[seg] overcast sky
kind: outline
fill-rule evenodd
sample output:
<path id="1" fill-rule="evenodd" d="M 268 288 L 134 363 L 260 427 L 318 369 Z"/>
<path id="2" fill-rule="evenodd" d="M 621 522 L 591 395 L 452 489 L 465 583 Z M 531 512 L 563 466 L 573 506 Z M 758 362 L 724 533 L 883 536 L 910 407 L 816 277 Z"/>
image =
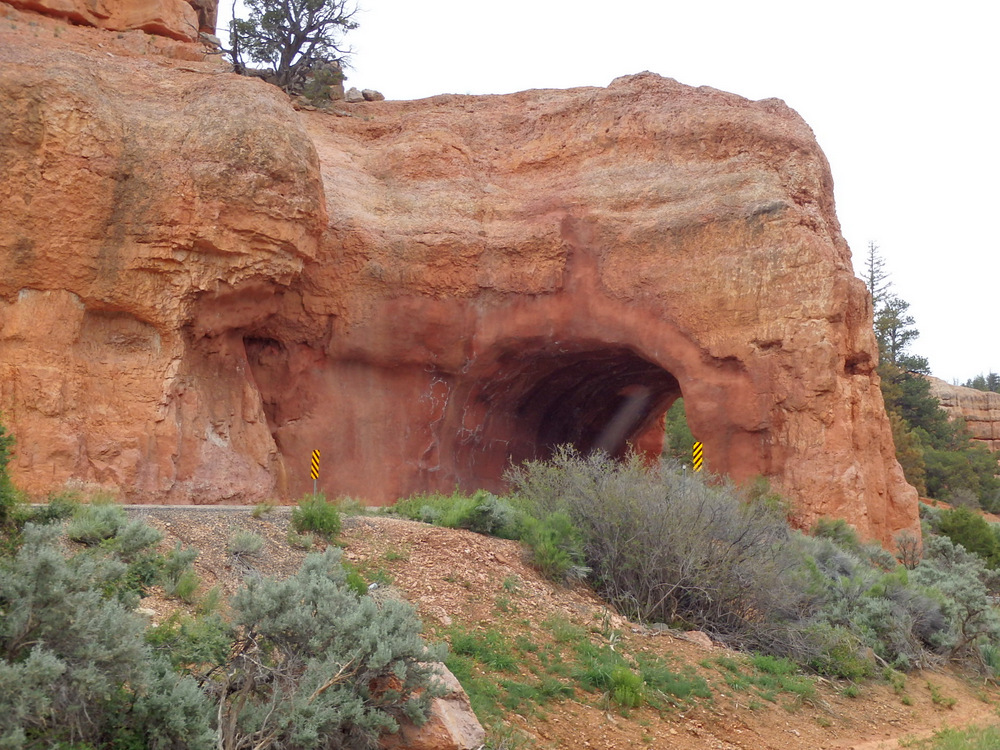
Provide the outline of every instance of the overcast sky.
<path id="1" fill-rule="evenodd" d="M 735 0 L 668 2 L 652 0 L 507 0 L 501 3 L 472 0 L 360 0 L 359 27 L 345 40 L 354 49 L 346 85 L 380 90 L 388 99 L 416 99 L 443 93 L 498 94 L 528 89 L 607 85 L 616 77 L 648 70 L 693 86 L 706 85 L 754 99 L 781 97 L 810 124 L 833 169 L 838 215 L 860 276 L 868 241 L 878 242 L 897 295 L 909 302 L 920 334 L 910 352 L 927 357 L 934 375 L 951 382 L 1000 368 L 1000 241 L 992 229 L 1000 199 L 1000 150 L 996 147 L 1000 4 L 990 0 L 918 3 L 889 0 L 842 0 L 827 3 L 775 0 L 762 4 Z M 223 0 L 219 24 L 224 30 L 231 2 Z"/>

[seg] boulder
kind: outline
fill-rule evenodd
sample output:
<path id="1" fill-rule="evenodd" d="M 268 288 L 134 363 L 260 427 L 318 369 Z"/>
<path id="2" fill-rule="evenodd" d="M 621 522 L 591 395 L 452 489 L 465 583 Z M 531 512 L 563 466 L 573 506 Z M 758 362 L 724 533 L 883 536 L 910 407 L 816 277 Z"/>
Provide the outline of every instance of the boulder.
<path id="1" fill-rule="evenodd" d="M 350 87 L 344 94 L 344 100 L 349 103 L 356 103 L 365 101 L 365 97 L 361 91 L 354 87 Z"/>
<path id="2" fill-rule="evenodd" d="M 468 696 L 456 678 L 444 665 L 440 664 L 438 668 L 439 682 L 446 692 L 443 696 L 432 699 L 429 720 L 421 726 L 403 722 L 398 733 L 383 736 L 380 744 L 383 750 L 480 750 L 485 740 L 485 732 L 472 709 Z"/>
<path id="3" fill-rule="evenodd" d="M 361 93 L 364 100 L 367 101 L 382 101 L 385 99 L 384 95 L 379 92 L 375 90 L 369 89 L 363 89 Z"/>

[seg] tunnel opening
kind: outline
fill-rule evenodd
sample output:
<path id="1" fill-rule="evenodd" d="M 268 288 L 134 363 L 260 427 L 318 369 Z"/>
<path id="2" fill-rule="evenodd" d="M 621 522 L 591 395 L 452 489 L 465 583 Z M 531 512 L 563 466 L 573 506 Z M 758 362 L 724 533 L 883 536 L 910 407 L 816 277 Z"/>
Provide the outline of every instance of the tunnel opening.
<path id="1" fill-rule="evenodd" d="M 561 342 L 513 350 L 497 357 L 489 373 L 480 377 L 463 415 L 456 453 L 457 462 L 472 469 L 467 484 L 484 483 L 502 486 L 502 476 L 509 467 L 525 461 L 550 458 L 558 446 L 569 445 L 585 455 L 599 450 L 621 460 L 631 449 L 657 459 L 663 444 L 663 417 L 673 402 L 682 394 L 676 376 L 627 347 L 583 342 L 571 343 Z"/>

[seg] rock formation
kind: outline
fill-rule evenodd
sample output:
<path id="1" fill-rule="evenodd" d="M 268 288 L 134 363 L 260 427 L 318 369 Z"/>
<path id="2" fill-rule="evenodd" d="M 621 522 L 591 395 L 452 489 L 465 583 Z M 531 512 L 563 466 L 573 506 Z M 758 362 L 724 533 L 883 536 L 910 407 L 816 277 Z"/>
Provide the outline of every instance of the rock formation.
<path id="1" fill-rule="evenodd" d="M 479 750 L 484 747 L 485 732 L 472 709 L 469 697 L 456 678 L 443 664 L 438 665 L 439 684 L 444 689 L 444 696 L 432 698 L 430 714 L 427 722 L 420 726 L 407 722 L 401 723 L 399 733 L 384 735 L 380 743 L 382 750 Z"/>
<path id="2" fill-rule="evenodd" d="M 218 0 L 3 0 L 12 6 L 67 20 L 71 22 L 116 31 L 140 30 L 184 41 L 195 41 L 200 30 L 214 35 L 217 18 Z"/>
<path id="3" fill-rule="evenodd" d="M 953 418 L 964 418 L 974 441 L 993 451 L 1000 451 L 1000 394 L 959 386 L 951 385 L 942 380 L 930 376 L 931 395 L 939 400 L 942 408 Z"/>
<path id="4" fill-rule="evenodd" d="M 310 491 L 309 452 L 322 450 L 320 488 L 382 504 L 415 492 L 502 487 L 505 467 L 566 443 L 620 453 L 633 441 L 655 452 L 658 419 L 682 393 L 693 433 L 705 443 L 706 468 L 744 480 L 763 474 L 795 500 L 803 525 L 822 515 L 844 516 L 866 536 L 888 541 L 900 530 L 917 528 L 916 497 L 897 464 L 876 376 L 870 304 L 836 220 L 829 167 L 806 123 L 779 100 L 756 101 L 643 73 L 598 88 L 356 103 L 348 118 L 294 110 L 277 88 L 220 72 L 217 65 L 138 55 L 103 31 L 69 28 L 42 44 L 21 29 L 27 15 L 9 9 L 0 36 L 0 199 L 8 209 L 0 215 L 0 406 L 19 442 L 15 480 L 36 494 L 72 483 L 113 488 L 129 501 L 252 502 Z"/>

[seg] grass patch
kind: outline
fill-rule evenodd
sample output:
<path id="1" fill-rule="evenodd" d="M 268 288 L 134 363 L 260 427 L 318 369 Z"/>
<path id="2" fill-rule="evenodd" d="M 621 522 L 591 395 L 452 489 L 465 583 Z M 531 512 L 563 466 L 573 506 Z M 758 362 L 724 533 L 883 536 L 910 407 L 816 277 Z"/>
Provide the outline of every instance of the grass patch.
<path id="1" fill-rule="evenodd" d="M 460 627 L 453 627 L 448 632 L 452 653 L 461 656 L 467 656 L 494 670 L 512 672 L 517 670 L 517 660 L 508 641 L 499 631 L 492 629 L 479 633 L 470 631 Z"/>
<path id="2" fill-rule="evenodd" d="M 556 615 L 546 620 L 542 623 L 543 627 L 549 630 L 556 642 L 561 644 L 578 643 L 586 639 L 587 635 L 586 631 L 582 628 L 574 624 L 567 619 L 558 615 Z"/>
<path id="3" fill-rule="evenodd" d="M 292 511 L 291 518 L 291 527 L 299 534 L 311 532 L 328 539 L 335 537 L 340 533 L 341 527 L 340 512 L 336 505 L 329 503 L 323 493 L 311 495 L 306 495 Z"/>
<path id="4" fill-rule="evenodd" d="M 640 654 L 636 658 L 641 675 L 648 689 L 664 696 L 686 702 L 694 698 L 711 699 L 712 694 L 707 682 L 689 668 L 680 673 L 673 670 L 659 657 Z"/>
<path id="5" fill-rule="evenodd" d="M 954 697 L 946 696 L 942 694 L 938 686 L 928 681 L 926 685 L 931 695 L 931 699 L 934 704 L 949 709 L 953 708 L 957 701 Z"/>
<path id="6" fill-rule="evenodd" d="M 269 501 L 265 501 L 255 505 L 250 515 L 255 519 L 259 519 L 275 510 L 276 504 L 273 502 Z"/>
<path id="7" fill-rule="evenodd" d="M 1000 746 L 1000 727 L 990 726 L 988 727 L 971 727 L 960 729 L 949 728 L 940 731 L 927 740 L 907 742 L 904 746 L 916 750 L 994 750 Z"/>

